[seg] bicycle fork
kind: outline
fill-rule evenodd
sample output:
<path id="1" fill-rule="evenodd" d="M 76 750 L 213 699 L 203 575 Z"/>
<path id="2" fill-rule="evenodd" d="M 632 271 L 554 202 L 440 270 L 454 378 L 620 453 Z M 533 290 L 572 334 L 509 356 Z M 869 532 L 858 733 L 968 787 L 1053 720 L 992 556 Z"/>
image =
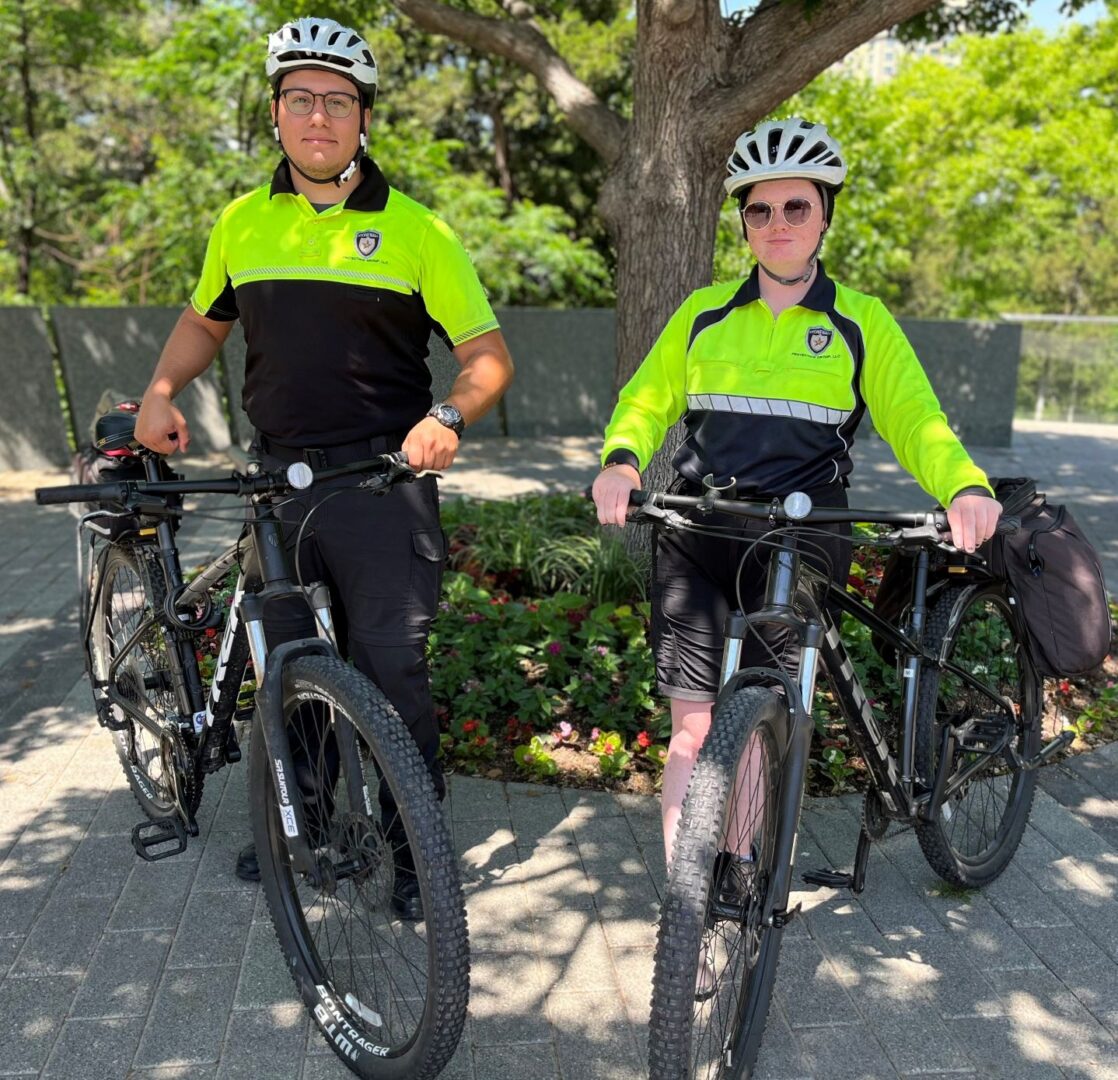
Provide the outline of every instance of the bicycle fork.
<path id="1" fill-rule="evenodd" d="M 290 586 L 246 596 L 242 602 L 242 611 L 257 679 L 256 699 L 259 734 L 262 738 L 272 779 L 279 820 L 285 836 L 288 858 L 293 869 L 305 875 L 315 887 L 325 887 L 327 871 L 335 877 L 344 876 L 345 866 L 330 866 L 316 855 L 309 840 L 305 799 L 299 783 L 284 712 L 283 671 L 295 657 L 312 655 L 339 656 L 334 642 L 327 587 L 320 583 L 307 589 L 317 624 L 329 637 L 303 638 L 283 643 L 268 651 L 263 626 L 263 605 L 265 600 L 292 592 Z M 332 702 L 324 700 L 320 703 L 331 710 L 329 728 L 338 744 L 340 773 L 345 779 L 347 798 L 351 807 L 363 807 L 368 817 L 373 818 L 372 798 L 363 778 L 360 752 L 355 728 L 349 723 L 334 723 Z"/>
<path id="2" fill-rule="evenodd" d="M 813 701 L 819 656 L 823 638 L 823 626 L 817 619 L 802 620 L 795 612 L 792 601 L 799 576 L 799 556 L 792 548 L 784 547 L 772 553 L 764 606 L 750 617 L 734 612 L 727 619 L 721 681 L 723 691 L 733 681 L 743 681 L 755 676 L 778 679 L 783 685 L 789 709 L 790 722 L 780 782 L 773 878 L 766 895 L 762 919 L 764 925 L 778 929 L 784 927 L 800 911 L 800 904 L 788 909 L 798 832 L 814 725 L 807 704 Z M 784 625 L 800 637 L 799 685 L 781 672 L 764 668 L 740 669 L 742 642 L 748 626 L 762 623 Z"/>

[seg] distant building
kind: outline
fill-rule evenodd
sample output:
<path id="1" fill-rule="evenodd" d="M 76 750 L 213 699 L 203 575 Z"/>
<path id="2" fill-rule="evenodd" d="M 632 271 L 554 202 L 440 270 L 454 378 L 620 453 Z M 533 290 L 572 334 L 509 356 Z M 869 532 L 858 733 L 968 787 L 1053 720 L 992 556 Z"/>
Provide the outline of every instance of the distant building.
<path id="1" fill-rule="evenodd" d="M 890 31 L 882 31 L 873 38 L 859 46 L 834 66 L 834 70 L 868 79 L 875 84 L 889 80 L 898 73 L 901 61 L 906 56 L 918 57 L 927 56 L 944 58 L 948 41 L 903 43 Z M 964 7 L 967 0 L 945 0 L 948 7 Z"/>
<path id="2" fill-rule="evenodd" d="M 833 70 L 867 79 L 875 84 L 889 80 L 897 74 L 902 59 L 907 56 L 924 56 L 943 57 L 947 41 L 903 43 L 890 31 L 883 31 L 858 47 L 833 66 Z"/>

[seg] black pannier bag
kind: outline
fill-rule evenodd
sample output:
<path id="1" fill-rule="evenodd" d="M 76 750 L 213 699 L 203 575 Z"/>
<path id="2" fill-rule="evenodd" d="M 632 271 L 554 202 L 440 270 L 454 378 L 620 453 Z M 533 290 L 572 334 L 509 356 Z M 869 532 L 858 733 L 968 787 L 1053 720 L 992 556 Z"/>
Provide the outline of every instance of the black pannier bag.
<path id="1" fill-rule="evenodd" d="M 1112 633 L 1107 594 L 1099 557 L 1065 506 L 1049 504 L 1030 478 L 989 478 L 1005 515 L 1020 518 L 1021 526 L 1015 533 L 997 535 L 981 547 L 993 576 L 1008 582 L 1021 613 L 1030 653 L 1039 674 L 1046 676 L 1067 676 L 1086 673 L 1100 665 L 1109 653 Z M 912 557 L 893 552 L 887 561 L 874 608 L 885 619 L 896 624 L 910 602 L 915 565 Z M 873 646 L 887 663 L 895 660 L 892 647 L 874 635 Z M 930 576 L 929 588 L 936 579 Z"/>
<path id="2" fill-rule="evenodd" d="M 1017 533 L 998 535 L 988 542 L 987 558 L 992 574 L 1006 581 L 1017 598 L 1038 672 L 1047 676 L 1067 676 L 1086 673 L 1099 666 L 1109 653 L 1112 635 L 1107 592 L 1099 556 L 1065 506 L 1048 504 L 1044 494 L 1037 492 L 1035 482 L 1027 478 L 990 479 L 1006 515 L 1020 518 L 1021 526 Z"/>
<path id="3" fill-rule="evenodd" d="M 72 479 L 75 484 L 89 484 L 110 483 L 127 480 L 144 480 L 146 476 L 142 460 L 128 449 L 105 453 L 97 449 L 102 418 L 113 413 L 113 420 L 120 418 L 114 414 L 129 414 L 133 423 L 140 404 L 133 400 L 120 400 L 110 392 L 101 397 L 91 429 L 91 445 L 80 448 L 73 456 L 71 468 Z M 82 515 L 97 510 L 109 511 L 90 520 L 90 524 L 99 533 L 114 541 L 130 533 L 135 533 L 144 527 L 153 526 L 158 519 L 125 512 L 122 504 L 108 502 L 81 504 L 75 511 Z M 163 459 L 159 459 L 160 480 L 177 480 L 183 478 L 171 469 Z M 181 506 L 181 498 L 176 498 L 170 505 Z M 171 519 L 173 527 L 178 528 L 178 517 Z"/>

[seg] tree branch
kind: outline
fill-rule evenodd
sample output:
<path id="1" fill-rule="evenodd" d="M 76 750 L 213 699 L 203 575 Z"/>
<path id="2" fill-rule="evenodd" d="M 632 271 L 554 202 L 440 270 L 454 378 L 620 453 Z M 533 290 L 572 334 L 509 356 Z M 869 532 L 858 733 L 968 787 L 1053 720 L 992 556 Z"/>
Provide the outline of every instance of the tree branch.
<path id="1" fill-rule="evenodd" d="M 575 76 L 565 59 L 558 54 L 538 29 L 529 22 L 489 18 L 451 7 L 436 0 L 393 0 L 396 7 L 422 29 L 449 37 L 481 52 L 498 55 L 515 63 L 533 75 L 554 101 L 574 132 L 585 141 L 610 165 L 619 156 L 627 125 L 626 121 L 604 104 L 588 86 Z"/>
<path id="2" fill-rule="evenodd" d="M 704 118 L 705 136 L 714 145 L 725 145 L 808 84 L 812 79 L 882 30 L 888 29 L 936 5 L 941 0 L 883 0 L 869 5 L 862 0 L 829 0 L 825 4 L 796 0 L 762 3 L 748 19 L 726 30 L 734 37 L 733 46 L 725 51 L 726 62 L 716 81 L 695 102 L 695 116 Z"/>

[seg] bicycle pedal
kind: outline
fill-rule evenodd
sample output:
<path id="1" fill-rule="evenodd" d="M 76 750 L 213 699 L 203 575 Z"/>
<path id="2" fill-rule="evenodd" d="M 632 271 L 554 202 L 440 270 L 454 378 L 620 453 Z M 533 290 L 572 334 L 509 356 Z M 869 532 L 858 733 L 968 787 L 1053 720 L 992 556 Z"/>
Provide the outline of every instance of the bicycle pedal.
<path id="1" fill-rule="evenodd" d="M 991 718 L 972 718 L 956 728 L 954 732 L 957 750 L 975 753 L 988 752 L 991 746 L 995 746 L 1001 742 L 1006 732 L 1006 722 L 1002 716 Z"/>
<path id="2" fill-rule="evenodd" d="M 134 849 L 139 857 L 149 862 L 153 862 L 180 854 L 187 849 L 187 833 L 181 821 L 176 816 L 152 820 L 146 820 L 134 826 L 131 836 Z M 160 846 L 169 844 L 175 845 L 158 850 Z"/>
<path id="3" fill-rule="evenodd" d="M 813 871 L 806 871 L 801 876 L 802 881 L 808 884 L 831 888 L 852 888 L 854 881 L 853 874 L 821 869 Z"/>

